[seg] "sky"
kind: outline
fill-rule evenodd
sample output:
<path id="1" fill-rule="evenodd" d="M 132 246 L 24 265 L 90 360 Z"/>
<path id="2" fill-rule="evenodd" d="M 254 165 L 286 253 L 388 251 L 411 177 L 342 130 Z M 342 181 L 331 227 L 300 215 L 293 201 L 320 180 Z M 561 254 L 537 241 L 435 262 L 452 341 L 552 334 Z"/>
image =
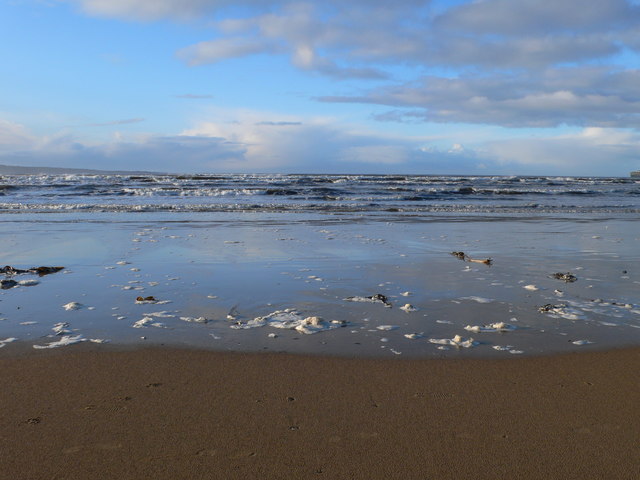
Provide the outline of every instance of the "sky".
<path id="1" fill-rule="evenodd" d="M 348 0 L 0 0 L 0 164 L 187 173 L 372 173 L 626 176 L 640 167 L 640 0 L 553 0 Z"/>

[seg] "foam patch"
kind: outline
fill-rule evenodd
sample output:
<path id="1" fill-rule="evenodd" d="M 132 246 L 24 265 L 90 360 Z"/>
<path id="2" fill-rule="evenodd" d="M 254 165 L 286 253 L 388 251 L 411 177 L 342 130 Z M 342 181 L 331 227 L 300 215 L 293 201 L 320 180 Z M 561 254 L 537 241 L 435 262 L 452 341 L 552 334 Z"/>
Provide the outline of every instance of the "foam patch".
<path id="1" fill-rule="evenodd" d="M 77 335 L 73 336 L 66 335 L 61 337 L 58 341 L 48 343 L 47 345 L 33 345 L 33 349 L 48 349 L 61 347 L 83 342 L 88 340 L 81 335 Z"/>
<path id="2" fill-rule="evenodd" d="M 482 326 L 476 326 L 466 325 L 465 330 L 475 333 L 500 332 L 505 332 L 515 330 L 518 328 L 513 325 L 502 322 L 499 322 L 491 324 Z"/>
<path id="3" fill-rule="evenodd" d="M 279 310 L 265 316 L 258 317 L 245 323 L 236 323 L 229 328 L 238 329 L 247 329 L 268 326 L 275 328 L 288 329 L 294 329 L 300 333 L 311 334 L 333 329 L 338 328 L 341 324 L 330 323 L 326 322 L 321 318 L 316 316 L 303 317 L 300 313 L 293 309 L 287 309 L 283 310 Z"/>
<path id="4" fill-rule="evenodd" d="M 455 335 L 452 339 L 436 339 L 430 338 L 429 341 L 431 343 L 448 346 L 452 346 L 460 348 L 470 348 L 476 346 L 479 342 L 475 342 L 473 338 L 465 339 L 459 335 Z"/>

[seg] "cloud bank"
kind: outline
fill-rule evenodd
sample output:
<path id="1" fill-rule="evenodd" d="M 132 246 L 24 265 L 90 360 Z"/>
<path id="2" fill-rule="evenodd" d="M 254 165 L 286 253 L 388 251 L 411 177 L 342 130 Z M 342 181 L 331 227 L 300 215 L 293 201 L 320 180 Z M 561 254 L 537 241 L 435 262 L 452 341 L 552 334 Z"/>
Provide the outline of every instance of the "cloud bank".
<path id="1" fill-rule="evenodd" d="M 163 172 L 217 172 L 362 173 L 505 174 L 544 174 L 575 175 L 584 172 L 606 176 L 616 167 L 611 159 L 615 157 L 619 168 L 633 170 L 640 147 L 640 134 L 632 130 L 623 131 L 605 128 L 586 128 L 575 134 L 532 138 L 526 137 L 485 141 L 471 147 L 453 143 L 443 149 L 431 138 L 415 139 L 381 135 L 377 132 L 355 131 L 330 119 L 268 120 L 269 115 L 259 112 L 243 112 L 231 121 L 220 120 L 201 123 L 176 135 L 142 135 L 125 138 L 117 134 L 112 141 L 90 144 L 67 134 L 40 138 L 19 125 L 0 120 L 0 163 L 6 164 L 118 170 L 149 170 Z"/>

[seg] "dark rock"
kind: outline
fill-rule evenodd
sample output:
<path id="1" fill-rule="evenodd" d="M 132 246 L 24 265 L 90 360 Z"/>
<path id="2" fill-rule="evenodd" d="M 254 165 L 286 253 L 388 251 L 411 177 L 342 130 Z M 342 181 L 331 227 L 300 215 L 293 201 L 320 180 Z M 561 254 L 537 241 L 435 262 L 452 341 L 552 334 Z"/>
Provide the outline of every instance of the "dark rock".
<path id="1" fill-rule="evenodd" d="M 553 310 L 564 307 L 564 305 L 545 304 L 544 306 L 538 307 L 538 311 L 542 313 L 553 311 Z"/>
<path id="2" fill-rule="evenodd" d="M 157 301 L 154 296 L 141 297 L 143 296 L 138 296 L 136 299 L 136 301 L 141 302 L 157 302 Z"/>
<path id="3" fill-rule="evenodd" d="M 7 275 L 13 275 L 17 274 L 28 273 L 28 270 L 17 269 L 11 266 L 8 266 L 8 265 L 0 269 L 0 273 L 3 273 Z"/>
<path id="4" fill-rule="evenodd" d="M 41 267 L 37 267 L 30 269 L 31 272 L 36 273 L 40 276 L 42 276 L 50 274 L 55 273 L 64 269 L 66 267 L 58 266 L 51 267 L 49 266 L 39 266 Z"/>
<path id="5" fill-rule="evenodd" d="M 0 288 L 4 290 L 4 289 L 8 289 L 12 288 L 17 285 L 19 283 L 11 279 L 3 279 L 1 280 L 0 281 Z"/>
<path id="6" fill-rule="evenodd" d="M 34 273 L 42 276 L 57 272 L 64 269 L 66 267 L 58 266 L 46 266 L 34 267 L 27 269 L 19 269 L 8 265 L 1 268 L 0 273 L 4 273 L 6 275 L 13 275 L 30 273 Z"/>
<path id="7" fill-rule="evenodd" d="M 372 300 L 381 302 L 385 304 L 386 305 L 391 306 L 391 305 L 388 300 L 388 299 L 385 295 L 381 294 L 377 293 L 379 294 L 375 294 L 369 297 Z"/>

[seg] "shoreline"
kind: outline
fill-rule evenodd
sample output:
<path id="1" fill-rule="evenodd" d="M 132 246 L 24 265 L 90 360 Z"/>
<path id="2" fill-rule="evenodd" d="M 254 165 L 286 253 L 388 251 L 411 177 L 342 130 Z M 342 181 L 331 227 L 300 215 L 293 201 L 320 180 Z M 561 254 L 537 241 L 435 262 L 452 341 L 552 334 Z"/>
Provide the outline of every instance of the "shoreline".
<path id="1" fill-rule="evenodd" d="M 3 381 L 0 447 L 5 476 L 17 479 L 60 478 L 334 478 L 338 479 L 415 478 L 555 478 L 560 479 L 633 478 L 640 469 L 640 452 L 636 440 L 640 428 L 638 371 L 640 367 L 640 348 L 503 358 L 352 358 L 276 353 L 219 352 L 165 347 L 124 347 L 120 345 L 80 345 L 48 351 L 0 348 L 0 369 Z"/>
<path id="2" fill-rule="evenodd" d="M 387 351 L 373 352 L 352 351 L 316 350 L 304 351 L 285 347 L 280 349 L 261 346 L 250 349 L 240 346 L 236 349 L 230 347 L 206 346 L 186 342 L 158 341 L 143 341 L 121 342 L 101 341 L 95 342 L 85 337 L 79 342 L 53 347 L 42 347 L 52 342 L 60 341 L 63 337 L 51 335 L 37 339 L 17 339 L 2 346 L 2 339 L 0 339 L 0 361 L 4 359 L 25 358 L 51 355 L 82 354 L 104 354 L 156 350 L 183 352 L 196 352 L 215 355 L 286 356 L 321 359 L 332 359 L 346 361 L 412 361 L 416 362 L 427 361 L 460 361 L 464 362 L 487 361 L 506 361 L 521 359 L 538 359 L 580 355 L 593 355 L 632 350 L 640 351 L 640 347 L 635 340 L 613 346 L 608 345 L 590 344 L 582 346 L 578 349 L 518 352 L 514 354 L 497 350 L 477 353 L 477 348 L 451 347 L 443 351 L 433 350 L 408 355 L 400 354 L 389 355 Z M 487 342 L 479 344 L 487 347 Z"/>

